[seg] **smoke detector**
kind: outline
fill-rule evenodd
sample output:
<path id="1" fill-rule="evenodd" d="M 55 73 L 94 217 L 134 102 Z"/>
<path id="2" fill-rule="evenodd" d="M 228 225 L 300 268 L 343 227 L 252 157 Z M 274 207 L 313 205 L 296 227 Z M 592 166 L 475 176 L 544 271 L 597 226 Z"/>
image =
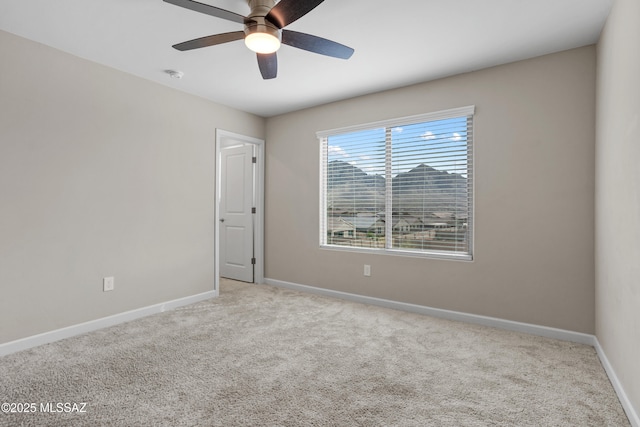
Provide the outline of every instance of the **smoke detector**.
<path id="1" fill-rule="evenodd" d="M 184 76 L 184 73 L 182 71 L 170 70 L 165 70 L 165 74 L 166 72 L 171 78 L 180 79 Z"/>

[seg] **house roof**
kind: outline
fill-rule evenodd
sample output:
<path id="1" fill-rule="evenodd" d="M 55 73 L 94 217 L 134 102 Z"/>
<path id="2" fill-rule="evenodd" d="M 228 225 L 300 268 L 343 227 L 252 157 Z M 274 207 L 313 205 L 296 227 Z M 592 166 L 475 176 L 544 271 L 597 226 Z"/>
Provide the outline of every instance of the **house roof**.
<path id="1" fill-rule="evenodd" d="M 336 217 L 328 217 L 327 220 L 327 230 L 331 232 L 337 232 L 353 230 L 354 229 L 354 225 L 342 218 Z"/>

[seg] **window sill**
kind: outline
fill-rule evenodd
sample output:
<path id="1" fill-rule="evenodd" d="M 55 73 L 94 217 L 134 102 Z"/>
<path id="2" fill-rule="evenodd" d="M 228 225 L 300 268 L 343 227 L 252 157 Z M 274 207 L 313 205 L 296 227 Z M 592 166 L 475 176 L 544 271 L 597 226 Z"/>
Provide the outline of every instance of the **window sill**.
<path id="1" fill-rule="evenodd" d="M 333 245 L 320 245 L 320 250 L 326 250 L 344 252 L 362 253 L 374 255 L 386 255 L 407 257 L 433 259 L 441 260 L 464 261 L 468 262 L 473 261 L 473 256 L 469 254 L 457 254 L 446 252 L 438 252 L 436 251 L 422 252 L 398 249 L 372 249 L 360 247 L 353 247 Z"/>

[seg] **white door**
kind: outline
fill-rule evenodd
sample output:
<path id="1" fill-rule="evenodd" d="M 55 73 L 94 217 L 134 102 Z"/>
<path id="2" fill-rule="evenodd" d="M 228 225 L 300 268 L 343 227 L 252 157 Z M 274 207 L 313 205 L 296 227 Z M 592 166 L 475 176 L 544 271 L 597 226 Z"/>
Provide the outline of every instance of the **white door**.
<path id="1" fill-rule="evenodd" d="M 254 255 L 254 244 L 253 217 L 254 189 L 253 144 L 246 144 L 240 146 L 225 148 L 221 151 L 221 179 L 219 217 L 220 225 L 219 248 L 220 276 L 227 278 L 248 282 L 254 282 L 254 266 L 252 262 Z"/>

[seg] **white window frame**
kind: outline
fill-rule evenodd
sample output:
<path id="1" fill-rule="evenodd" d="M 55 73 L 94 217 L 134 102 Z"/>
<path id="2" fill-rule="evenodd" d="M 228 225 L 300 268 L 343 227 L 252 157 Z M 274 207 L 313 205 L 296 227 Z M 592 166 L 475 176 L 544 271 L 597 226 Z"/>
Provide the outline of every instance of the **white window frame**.
<path id="1" fill-rule="evenodd" d="M 390 129 L 394 127 L 432 121 L 475 115 L 475 105 L 416 115 L 385 120 L 321 131 L 315 133 L 320 142 L 320 181 L 319 202 L 320 214 L 319 241 L 321 249 L 363 253 L 451 260 L 472 261 L 474 252 L 475 185 L 474 143 L 472 135 L 468 150 L 468 159 L 471 165 L 468 172 L 470 185 L 469 192 L 469 212 L 467 225 L 468 231 L 468 253 L 454 253 L 445 251 L 425 250 L 414 250 L 399 248 L 390 248 L 387 243 L 384 248 L 372 248 L 345 246 L 328 244 L 326 235 L 327 223 L 327 174 L 325 168 L 325 161 L 328 155 L 328 140 L 330 136 L 379 128 L 385 128 Z M 392 206 L 390 202 L 392 195 L 390 190 L 391 180 L 387 180 L 386 202 L 387 217 L 392 217 Z M 391 235 L 392 221 L 386 221 L 386 235 Z M 391 176 L 390 162 L 387 163 L 385 176 Z M 474 126 L 474 119 L 470 127 Z M 386 138 L 389 145 L 390 138 Z"/>

